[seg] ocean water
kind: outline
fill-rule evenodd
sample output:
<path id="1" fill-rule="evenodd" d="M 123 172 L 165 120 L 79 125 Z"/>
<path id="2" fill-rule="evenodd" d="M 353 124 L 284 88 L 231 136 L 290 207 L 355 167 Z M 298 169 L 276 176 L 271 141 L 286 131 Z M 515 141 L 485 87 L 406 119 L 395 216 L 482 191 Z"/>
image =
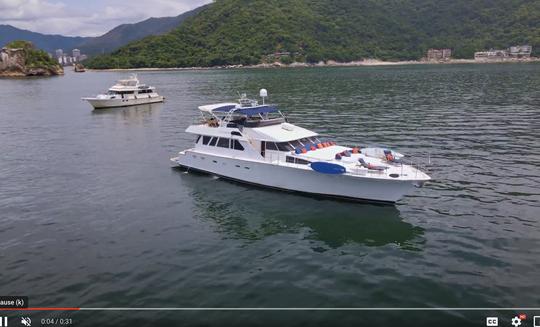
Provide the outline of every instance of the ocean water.
<path id="1" fill-rule="evenodd" d="M 28 295 L 31 307 L 112 307 L 317 308 L 442 308 L 466 307 L 483 308 L 540 307 L 540 64 L 493 64 L 291 69 L 261 69 L 139 72 L 140 80 L 156 87 L 167 98 L 164 104 L 95 111 L 79 98 L 98 93 L 128 74 L 123 72 L 90 72 L 51 78 L 0 80 L 0 295 Z M 341 143 L 390 147 L 428 165 L 432 181 L 392 207 L 313 198 L 251 187 L 200 174 L 185 173 L 172 168 L 168 159 L 192 144 L 194 138 L 183 131 L 199 117 L 197 105 L 236 99 L 238 91 L 255 97 L 262 86 L 269 90 L 269 101 L 278 104 L 292 122 L 314 130 Z M 35 323 L 47 317 L 72 318 L 75 326 L 196 325 L 414 325 L 485 326 L 485 316 L 497 316 L 505 326 L 518 311 L 487 310 L 469 311 L 444 309 L 437 311 L 116 311 L 28 312 Z M 13 325 L 21 314 L 8 312 Z M 540 311 L 528 310 L 529 319 Z"/>

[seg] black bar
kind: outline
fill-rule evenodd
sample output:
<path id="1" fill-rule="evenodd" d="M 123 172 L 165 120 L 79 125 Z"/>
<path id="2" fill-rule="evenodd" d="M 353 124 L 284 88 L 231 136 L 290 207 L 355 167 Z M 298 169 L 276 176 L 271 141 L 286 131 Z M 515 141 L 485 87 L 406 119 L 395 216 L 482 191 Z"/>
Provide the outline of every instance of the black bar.
<path id="1" fill-rule="evenodd" d="M 28 308 L 29 306 L 28 301 L 28 297 L 26 296 L 0 296 L 0 308 L 10 308 L 14 309 L 19 308 Z"/>

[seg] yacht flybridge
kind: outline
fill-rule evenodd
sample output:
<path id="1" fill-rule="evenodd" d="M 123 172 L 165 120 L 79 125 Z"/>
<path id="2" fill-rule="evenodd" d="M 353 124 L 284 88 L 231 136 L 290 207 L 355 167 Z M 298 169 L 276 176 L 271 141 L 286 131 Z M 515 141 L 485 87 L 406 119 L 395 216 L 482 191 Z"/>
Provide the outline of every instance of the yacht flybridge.
<path id="1" fill-rule="evenodd" d="M 155 103 L 164 101 L 164 97 L 159 95 L 156 91 L 154 87 L 145 85 L 140 83 L 136 75 L 132 75 L 130 78 L 116 81 L 118 82 L 108 90 L 107 94 L 100 94 L 95 97 L 89 97 L 83 98 L 81 99 L 87 101 L 96 109 L 118 107 Z"/>
<path id="2" fill-rule="evenodd" d="M 285 118 L 276 106 L 263 104 L 268 91 L 261 89 L 262 105 L 243 96 L 238 103 L 223 103 L 200 106 L 199 109 L 204 119 L 202 123 L 189 126 L 186 132 L 197 136 L 194 147 L 180 152 L 177 157 L 171 159 L 176 165 L 192 170 L 197 170 L 238 181 L 278 189 L 334 197 L 381 202 L 396 202 L 414 188 L 422 186 L 430 177 L 412 165 L 405 164 L 402 154 L 384 148 L 365 148 L 341 146 L 330 140 L 322 140 L 317 133 L 287 122 Z"/>

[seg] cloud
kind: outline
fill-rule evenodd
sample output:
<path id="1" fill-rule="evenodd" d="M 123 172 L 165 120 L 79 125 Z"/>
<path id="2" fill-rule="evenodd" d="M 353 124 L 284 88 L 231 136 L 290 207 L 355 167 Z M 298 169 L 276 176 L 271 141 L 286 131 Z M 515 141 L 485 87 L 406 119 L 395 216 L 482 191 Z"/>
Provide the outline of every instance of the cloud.
<path id="1" fill-rule="evenodd" d="M 0 0 L 0 20 L 22 21 L 39 19 L 44 16 L 57 16 L 65 9 L 65 5 L 61 3 L 53 3 L 37 0 Z"/>
<path id="2" fill-rule="evenodd" d="M 138 1 L 130 0 L 95 0 L 91 2 L 71 0 L 70 2 L 65 2 L 50 0 L 0 0 L 0 24 L 8 24 L 24 29 L 47 34 L 58 34 L 76 36 L 95 36 L 103 34 L 120 24 L 137 22 L 152 17 L 175 16 L 209 2 L 212 0 L 187 0 L 183 1 L 167 0 Z"/>

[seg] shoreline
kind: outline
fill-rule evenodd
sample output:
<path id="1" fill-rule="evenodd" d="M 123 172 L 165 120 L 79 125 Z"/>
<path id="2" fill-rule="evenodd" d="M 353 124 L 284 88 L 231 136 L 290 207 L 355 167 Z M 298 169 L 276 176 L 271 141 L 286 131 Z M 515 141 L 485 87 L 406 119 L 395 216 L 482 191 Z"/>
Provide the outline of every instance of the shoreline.
<path id="1" fill-rule="evenodd" d="M 534 57 L 526 59 L 514 59 L 492 60 L 458 59 L 452 59 L 444 61 L 424 61 L 420 60 L 400 61 L 385 61 L 372 59 L 360 61 L 343 62 L 338 62 L 330 60 L 326 62 L 321 62 L 313 64 L 294 62 L 290 64 L 283 64 L 279 62 L 269 63 L 263 63 L 255 65 L 234 65 L 203 67 L 184 67 L 162 68 L 122 68 L 94 69 L 86 68 L 87 71 L 173 71 L 196 70 L 240 69 L 258 69 L 281 68 L 306 68 L 329 67 L 364 67 L 387 66 L 418 65 L 443 65 L 466 64 L 498 64 L 521 63 L 536 63 L 540 62 L 540 57 Z"/>

